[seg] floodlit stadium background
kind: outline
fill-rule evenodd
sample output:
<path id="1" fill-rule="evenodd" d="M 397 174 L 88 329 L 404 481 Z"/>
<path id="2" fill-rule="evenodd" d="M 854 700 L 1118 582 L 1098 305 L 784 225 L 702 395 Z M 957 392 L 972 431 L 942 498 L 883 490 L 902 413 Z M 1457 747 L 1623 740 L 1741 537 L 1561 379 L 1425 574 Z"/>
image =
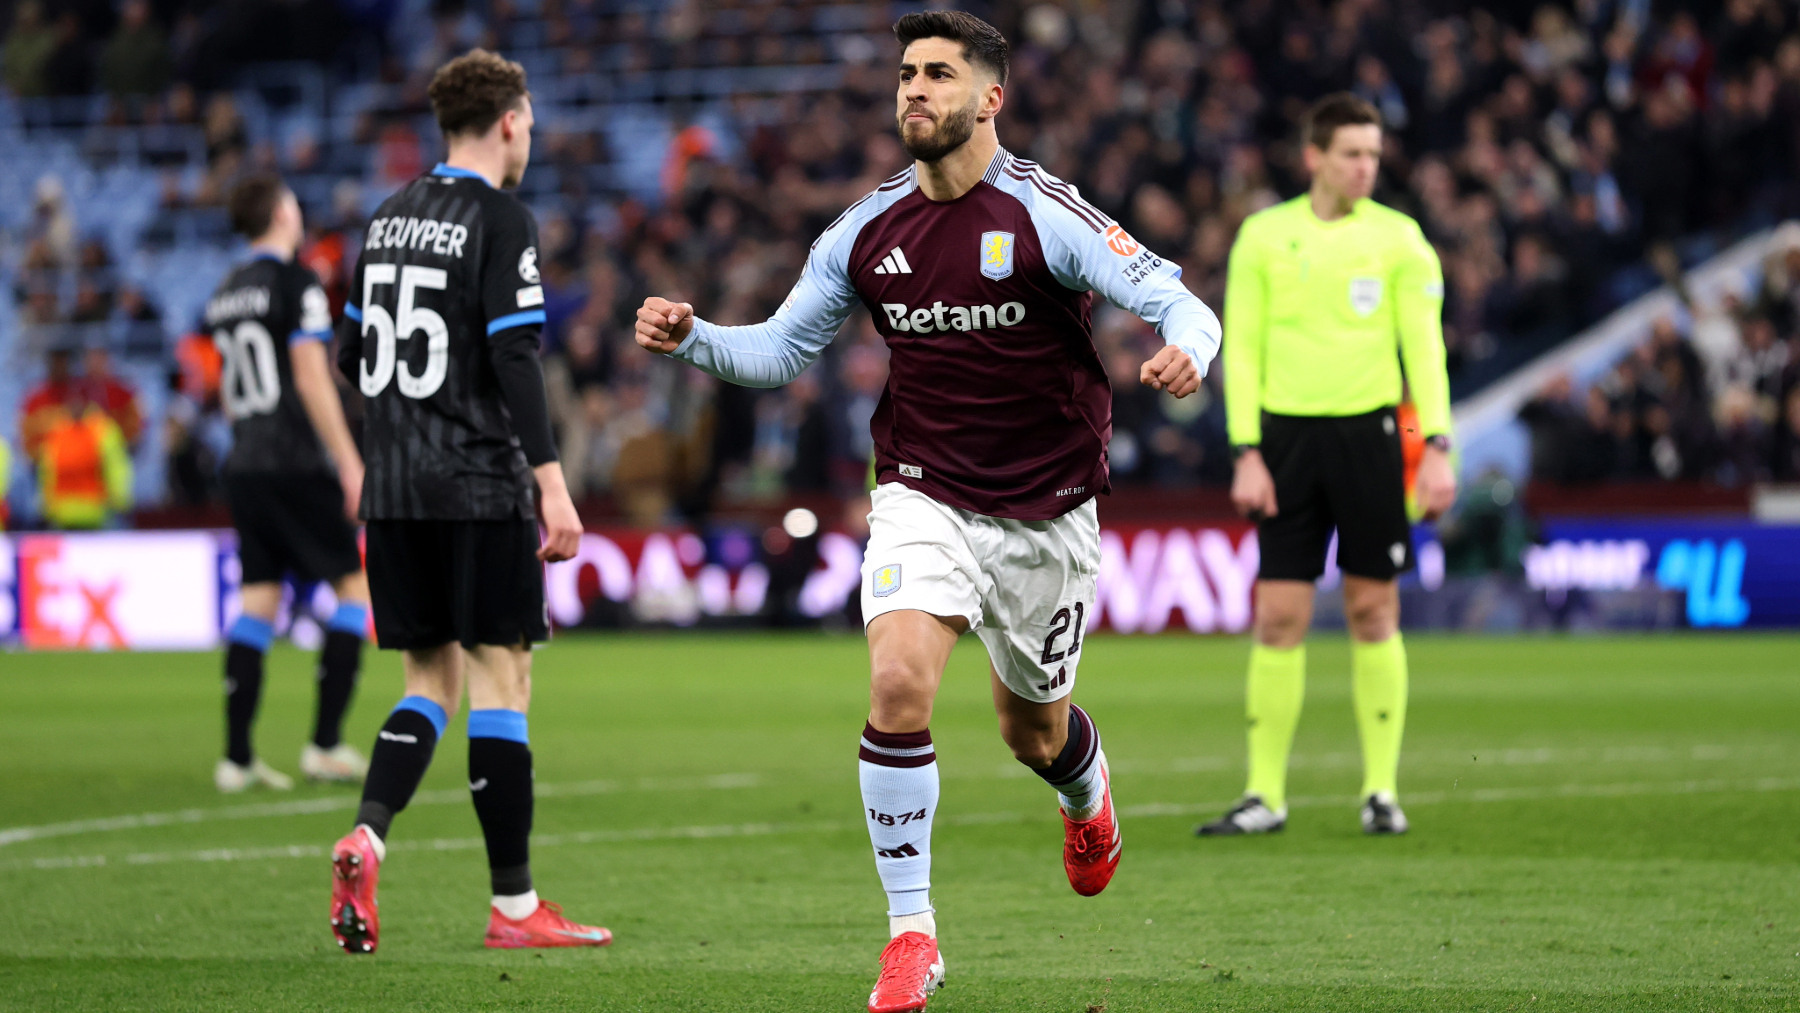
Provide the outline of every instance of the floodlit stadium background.
<path id="1" fill-rule="evenodd" d="M 277 168 L 301 196 L 312 237 L 304 255 L 340 303 L 367 212 L 441 154 L 422 92 L 432 68 L 469 45 L 489 45 L 528 67 L 540 126 L 522 195 L 539 215 L 549 318 L 544 351 L 563 460 L 591 531 L 579 561 L 550 569 L 550 606 L 558 625 L 780 625 L 854 629 L 870 413 L 885 377 L 886 349 L 860 312 L 817 366 L 780 391 L 739 390 L 634 348 L 628 320 L 646 293 L 690 299 L 709 320 L 763 320 L 795 280 L 808 242 L 845 206 L 905 163 L 892 131 L 892 20 L 907 4 L 558 2 L 14 3 L 0 54 L 0 427 L 10 450 L 7 535 L 0 542 L 0 640 L 30 647 L 213 647 L 231 617 L 237 568 L 214 470 L 228 443 L 209 336 L 195 332 L 200 305 L 240 249 L 228 234 L 221 195 L 248 168 Z M 1417 531 L 1421 569 L 1404 582 L 1408 627 L 1486 630 L 1800 626 L 1800 340 L 1800 224 L 1800 107 L 1800 11 L 1776 0 L 1689 5 L 1588 0 L 1573 5 L 1345 0 L 1316 6 L 1250 2 L 973 4 L 1015 42 L 1001 141 L 1069 181 L 1151 247 L 1180 261 L 1193 291 L 1218 309 L 1230 242 L 1243 216 L 1301 189 L 1294 120 L 1310 98 L 1347 87 L 1379 106 L 1391 128 L 1378 198 L 1418 217 L 1443 259 L 1448 287 L 1445 321 L 1465 492 L 1449 520 Z M 1219 366 L 1198 397 L 1178 402 L 1137 386 L 1134 373 L 1156 336 L 1130 315 L 1100 308 L 1094 336 L 1117 386 L 1099 623 L 1117 632 L 1244 631 L 1257 560 L 1254 535 L 1230 514 Z M 74 384 L 117 421 L 132 467 L 105 533 L 51 531 L 39 483 L 48 475 L 33 409 L 61 395 L 45 369 L 64 352 Z M 304 644 L 323 601 L 299 596 L 294 635 Z"/>

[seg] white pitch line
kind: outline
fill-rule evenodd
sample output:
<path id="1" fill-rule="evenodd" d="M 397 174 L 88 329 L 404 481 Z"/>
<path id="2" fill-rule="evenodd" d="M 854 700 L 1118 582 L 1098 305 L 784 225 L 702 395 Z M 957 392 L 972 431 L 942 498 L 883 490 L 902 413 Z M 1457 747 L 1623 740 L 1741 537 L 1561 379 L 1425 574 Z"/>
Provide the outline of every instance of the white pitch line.
<path id="1" fill-rule="evenodd" d="M 303 815 L 356 810 L 359 800 L 355 795 L 345 794 L 328 797 L 132 815 L 81 820 L 45 825 L 0 829 L 0 847 L 39 839 L 102 832 L 205 822 Z M 606 780 L 536 785 L 535 792 L 538 797 L 573 797 L 636 791 L 670 791 L 704 789 L 728 790 L 754 787 L 762 783 L 762 776 L 755 773 L 731 773 L 693 777 L 641 778 L 630 782 Z M 462 803 L 469 797 L 465 790 L 420 791 L 411 802 L 412 806 Z"/>
<path id="2" fill-rule="evenodd" d="M 1800 791 L 1800 778 L 1765 777 L 1753 779 L 1697 779 L 1669 782 L 1634 782 L 1603 784 L 1572 783 L 1555 786 L 1529 786 L 1448 791 L 1404 792 L 1403 801 L 1407 807 L 1459 802 L 1486 803 L 1512 801 L 1536 801 L 1563 798 L 1605 798 L 1653 795 L 1681 795 L 1720 792 L 1754 793 Z M 1199 815 L 1218 811 L 1218 804 L 1176 804 L 1151 803 L 1135 806 L 1120 806 L 1121 817 L 1176 816 Z M 1290 796 L 1286 802 L 1291 809 L 1356 804 L 1354 796 Z"/>
<path id="3" fill-rule="evenodd" d="M 1661 747 L 1558 748 L 1501 748 L 1407 753 L 1404 760 L 1409 770 L 1439 766 L 1535 766 L 1566 763 L 1640 763 L 1769 759 L 1788 755 L 1782 746 L 1697 745 L 1684 750 Z M 0 847 L 47 838 L 195 823 L 306 815 L 355 810 L 359 800 L 347 794 L 318 798 L 96 818 L 43 825 L 0 829 Z M 538 784 L 535 791 L 539 797 L 576 797 L 637 791 L 732 790 L 759 787 L 766 783 L 764 775 L 748 772 L 688 777 L 643 777 L 631 781 L 611 780 Z M 1241 768 L 1241 756 L 1205 755 L 1148 763 L 1119 760 L 1111 764 L 1121 774 L 1164 775 L 1226 771 Z M 1297 754 L 1290 759 L 1290 769 L 1345 769 L 1361 766 L 1361 755 L 1349 751 L 1318 754 Z M 1018 764 L 1005 764 L 988 772 L 945 772 L 945 780 L 1007 780 L 1034 777 L 1033 771 Z M 410 806 L 460 804 L 469 797 L 459 789 L 420 792 Z"/>
<path id="4" fill-rule="evenodd" d="M 1756 793 L 1800 791 L 1800 778 L 1763 778 L 1749 779 L 1698 779 L 1678 781 L 1583 784 L 1407 793 L 1404 801 L 1409 807 L 1458 802 L 1479 803 L 1713 793 Z M 745 823 L 585 831 L 533 836 L 533 848 L 596 844 L 753 837 L 854 831 L 857 825 L 847 821 L 817 821 L 806 823 Z M 292 858 L 324 860 L 330 852 L 324 844 L 137 853 L 116 857 L 101 855 L 51 857 L 0 862 L 0 872 L 184 863 L 240 862 Z M 1220 811 L 1229 801 L 1197 803 L 1147 803 L 1119 807 L 1121 819 L 1203 815 Z M 1048 821 L 1048 809 L 1029 812 L 1011 811 L 941 815 L 935 821 L 952 827 Z M 392 841 L 388 846 L 389 852 L 474 850 L 485 846 L 482 837 Z M 1289 808 L 1353 806 L 1357 800 L 1350 795 L 1291 796 Z"/>
<path id="5" fill-rule="evenodd" d="M 1532 766 L 1585 763 L 1594 764 L 1642 763 L 1771 759 L 1789 756 L 1790 750 L 1777 744 L 1754 746 L 1698 745 L 1686 749 L 1652 746 L 1593 748 L 1555 747 L 1419 751 L 1403 753 L 1403 763 L 1408 770 L 1439 767 Z M 1170 774 L 1212 772 L 1242 769 L 1242 754 L 1230 756 L 1208 755 L 1178 758 L 1148 765 L 1124 760 L 1111 762 L 1111 767 L 1118 772 L 1136 774 Z M 1361 768 L 1361 753 L 1344 751 L 1319 754 L 1296 754 L 1290 758 L 1289 769 L 1336 769 Z M 1022 766 L 1006 768 L 1007 775 L 1022 778 L 1033 773 Z"/>

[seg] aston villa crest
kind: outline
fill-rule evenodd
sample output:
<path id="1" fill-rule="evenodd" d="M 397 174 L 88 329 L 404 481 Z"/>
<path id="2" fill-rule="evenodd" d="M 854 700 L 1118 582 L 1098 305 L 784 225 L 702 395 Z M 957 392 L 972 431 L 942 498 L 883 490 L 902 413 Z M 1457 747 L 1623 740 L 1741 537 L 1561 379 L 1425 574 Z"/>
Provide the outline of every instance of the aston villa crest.
<path id="1" fill-rule="evenodd" d="M 1014 233 L 995 231 L 983 233 L 980 240 L 980 270 L 985 277 L 997 281 L 1010 277 L 1014 269 Z"/>

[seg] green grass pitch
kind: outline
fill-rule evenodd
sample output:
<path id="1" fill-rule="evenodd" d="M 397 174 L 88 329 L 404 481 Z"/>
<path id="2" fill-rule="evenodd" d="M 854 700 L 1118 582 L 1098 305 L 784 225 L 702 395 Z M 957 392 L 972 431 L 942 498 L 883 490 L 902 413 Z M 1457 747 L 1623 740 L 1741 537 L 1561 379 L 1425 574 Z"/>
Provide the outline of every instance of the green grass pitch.
<path id="1" fill-rule="evenodd" d="M 1365 839 L 1357 828 L 1358 761 L 1342 639 L 1315 637 L 1285 834 L 1263 839 L 1197 840 L 1190 829 L 1233 799 L 1242 783 L 1242 639 L 1092 637 L 1076 694 L 1100 724 L 1113 766 L 1127 845 L 1117 879 L 1100 898 L 1075 897 L 1059 865 L 1060 826 L 1050 792 L 1009 758 L 995 731 L 980 645 L 965 639 L 946 678 L 933 726 L 944 782 L 934 847 L 934 890 L 949 980 L 932 1011 L 1397 1010 L 1795 1010 L 1800 997 L 1800 638 L 1778 636 L 1411 640 L 1412 702 L 1401 791 L 1415 830 L 1403 839 Z M 885 935 L 883 903 L 859 813 L 854 744 L 866 710 L 866 647 L 855 637 L 690 635 L 566 636 L 538 655 L 532 730 L 540 789 L 534 867 L 541 892 L 618 935 L 606 951 L 484 951 L 486 868 L 466 790 L 462 719 L 454 720 L 418 801 L 398 819 L 382 880 L 384 937 L 371 959 L 339 953 L 326 927 L 327 846 L 349 826 L 355 792 L 321 786 L 223 799 L 209 784 L 220 737 L 219 659 L 211 655 L 0 655 L 0 898 L 0 1009 L 854 1011 L 862 1008 Z M 270 762 L 291 772 L 311 715 L 311 657 L 283 648 L 274 653 L 257 743 Z M 397 658 L 371 652 L 348 737 L 365 748 L 401 688 Z"/>

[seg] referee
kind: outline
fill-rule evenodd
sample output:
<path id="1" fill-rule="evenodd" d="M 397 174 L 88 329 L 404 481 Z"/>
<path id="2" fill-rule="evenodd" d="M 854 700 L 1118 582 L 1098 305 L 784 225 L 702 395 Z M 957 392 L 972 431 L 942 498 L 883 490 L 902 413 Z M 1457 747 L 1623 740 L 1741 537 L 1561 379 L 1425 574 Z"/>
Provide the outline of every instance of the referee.
<path id="1" fill-rule="evenodd" d="M 1407 701 L 1407 665 L 1399 625 L 1398 575 L 1413 565 L 1397 407 L 1409 386 L 1426 446 L 1417 476 L 1416 499 L 1426 519 L 1439 515 L 1454 502 L 1455 478 L 1448 455 L 1451 423 L 1441 324 L 1442 274 L 1436 254 L 1412 218 L 1370 200 L 1382 148 L 1381 120 L 1373 106 L 1347 93 L 1321 98 L 1306 117 L 1304 159 L 1313 180 L 1309 192 L 1247 218 L 1231 251 L 1224 321 L 1225 398 L 1235 466 L 1232 496 L 1236 509 L 1257 522 L 1261 559 L 1247 691 L 1249 771 L 1245 796 L 1224 815 L 1196 830 L 1204 836 L 1276 832 L 1286 824 L 1285 770 L 1304 695 L 1305 638 L 1331 535 L 1335 528 L 1352 652 L 1353 695 L 1363 754 L 1362 828 L 1370 834 L 1403 834 L 1408 823 L 1397 801 L 1397 769 Z"/>

